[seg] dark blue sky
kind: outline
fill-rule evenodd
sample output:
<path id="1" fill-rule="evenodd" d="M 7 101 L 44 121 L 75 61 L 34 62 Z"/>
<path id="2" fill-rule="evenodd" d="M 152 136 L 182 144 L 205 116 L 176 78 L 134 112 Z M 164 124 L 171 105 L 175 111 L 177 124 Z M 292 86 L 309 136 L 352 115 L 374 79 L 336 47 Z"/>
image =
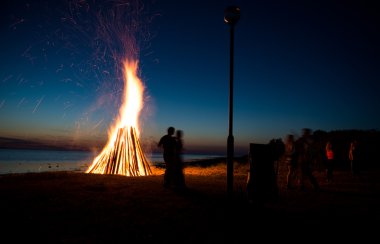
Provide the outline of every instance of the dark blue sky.
<path id="1" fill-rule="evenodd" d="M 234 122 L 233 131 L 237 153 L 246 153 L 250 142 L 268 143 L 271 138 L 283 138 L 289 133 L 299 134 L 302 128 L 307 127 L 314 130 L 379 129 L 380 119 L 378 107 L 380 103 L 379 44 L 379 8 L 371 1 L 204 1 L 200 0 L 186 1 L 122 1 L 6 1 L 1 3 L 0 137 L 7 137 L 87 145 L 91 147 L 103 144 L 107 137 L 107 131 L 118 111 L 122 86 L 120 75 L 121 59 L 127 57 L 139 59 L 140 76 L 146 88 L 146 99 L 141 121 L 142 141 L 155 143 L 165 133 L 168 125 L 183 130 L 187 149 L 209 149 L 215 152 L 225 151 L 228 133 L 229 37 L 229 26 L 223 22 L 223 13 L 226 6 L 235 4 L 241 7 L 241 17 L 235 28 Z"/>

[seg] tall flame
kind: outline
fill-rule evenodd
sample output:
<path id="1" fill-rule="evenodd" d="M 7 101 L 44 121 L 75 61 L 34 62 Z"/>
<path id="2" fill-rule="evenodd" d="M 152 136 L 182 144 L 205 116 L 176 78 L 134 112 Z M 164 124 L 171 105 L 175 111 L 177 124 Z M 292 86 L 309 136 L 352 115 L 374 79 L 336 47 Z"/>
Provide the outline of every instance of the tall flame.
<path id="1" fill-rule="evenodd" d="M 124 67 L 123 71 L 124 77 L 124 86 L 123 103 L 120 108 L 119 113 L 119 117 L 109 132 L 109 139 L 102 151 L 93 161 L 92 165 L 87 169 L 86 173 L 113 174 L 117 174 L 129 176 L 139 176 L 152 174 L 149 164 L 142 150 L 138 139 L 140 132 L 138 126 L 138 119 L 140 112 L 143 107 L 143 97 L 144 87 L 141 81 L 137 76 L 138 65 L 138 61 L 131 61 L 127 59 L 123 63 Z"/>

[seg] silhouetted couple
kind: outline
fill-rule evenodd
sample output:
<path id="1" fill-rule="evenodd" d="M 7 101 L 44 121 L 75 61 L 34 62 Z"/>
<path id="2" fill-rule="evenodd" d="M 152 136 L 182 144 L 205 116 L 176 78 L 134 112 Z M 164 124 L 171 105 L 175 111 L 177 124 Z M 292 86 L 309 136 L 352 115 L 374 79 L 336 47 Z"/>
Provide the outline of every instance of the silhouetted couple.
<path id="1" fill-rule="evenodd" d="M 182 157 L 183 145 L 183 139 L 182 141 L 183 132 L 180 130 L 175 131 L 175 127 L 168 127 L 166 135 L 162 136 L 158 144 L 158 147 L 163 147 L 163 158 L 165 163 L 164 184 L 165 188 L 173 187 L 179 189 L 186 189 L 183 171 L 183 161 Z M 174 135 L 176 131 L 176 137 Z"/>

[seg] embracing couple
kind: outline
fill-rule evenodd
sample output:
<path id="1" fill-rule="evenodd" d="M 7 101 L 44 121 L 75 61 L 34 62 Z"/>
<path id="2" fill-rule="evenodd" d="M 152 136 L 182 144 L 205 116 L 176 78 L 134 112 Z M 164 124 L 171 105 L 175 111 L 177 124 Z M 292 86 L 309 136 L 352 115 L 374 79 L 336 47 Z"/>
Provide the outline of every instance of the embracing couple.
<path id="1" fill-rule="evenodd" d="M 163 157 L 165 164 L 164 183 L 164 187 L 168 188 L 172 186 L 181 189 L 185 188 L 185 184 L 183 170 L 183 161 L 182 157 L 183 143 L 182 139 L 183 133 L 180 129 L 176 131 L 174 127 L 170 126 L 167 130 L 167 134 L 161 137 L 160 142 L 159 140 L 158 147 L 163 147 Z M 176 136 L 173 135 L 176 134 Z"/>

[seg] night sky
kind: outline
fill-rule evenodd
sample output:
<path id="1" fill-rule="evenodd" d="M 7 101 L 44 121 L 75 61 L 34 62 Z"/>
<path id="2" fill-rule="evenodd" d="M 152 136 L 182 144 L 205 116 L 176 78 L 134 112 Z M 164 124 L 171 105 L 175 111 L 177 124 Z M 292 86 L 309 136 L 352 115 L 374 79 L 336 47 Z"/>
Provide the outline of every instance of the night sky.
<path id="1" fill-rule="evenodd" d="M 224 10 L 228 5 L 238 5 L 241 10 L 241 17 L 235 28 L 233 133 L 236 153 L 246 153 L 250 142 L 266 143 L 275 138 L 284 138 L 289 132 L 298 136 L 303 128 L 328 131 L 357 129 L 361 130 L 380 129 L 380 115 L 378 107 L 380 103 L 379 8 L 371 1 L 208 1 L 202 0 L 164 1 L 160 0 L 140 1 L 135 0 L 99 1 L 78 0 L 74 1 L 1 1 L 0 72 L 0 137 L 46 142 L 58 145 L 84 145 L 89 148 L 102 147 L 107 138 L 107 131 L 118 113 L 123 85 L 121 78 L 121 63 L 124 58 L 139 59 L 139 75 L 145 86 L 145 104 L 140 119 L 142 143 L 154 145 L 170 126 L 183 130 L 186 149 L 225 154 L 228 134 L 228 115 L 230 28 L 223 20 Z"/>

